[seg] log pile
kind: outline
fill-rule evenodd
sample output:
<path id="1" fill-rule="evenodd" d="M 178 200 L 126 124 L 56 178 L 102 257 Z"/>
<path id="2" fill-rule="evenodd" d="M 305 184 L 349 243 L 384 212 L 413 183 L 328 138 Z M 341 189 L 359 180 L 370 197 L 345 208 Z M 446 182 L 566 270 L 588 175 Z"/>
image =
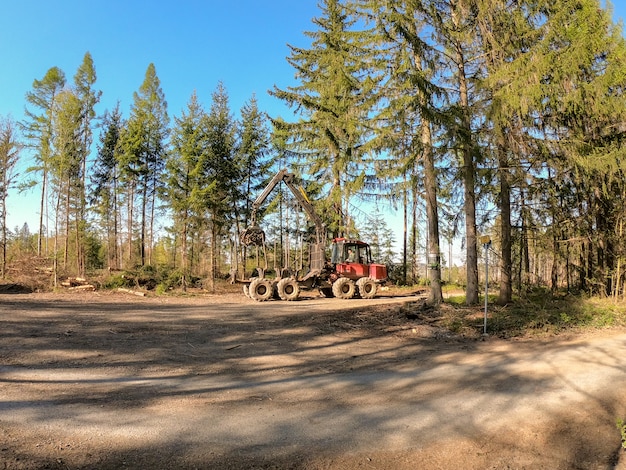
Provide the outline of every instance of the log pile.
<path id="1" fill-rule="evenodd" d="M 69 290 L 96 291 L 96 287 L 92 284 L 88 282 L 85 278 L 75 277 L 77 278 L 68 278 L 60 283 L 61 286 L 65 287 Z"/>

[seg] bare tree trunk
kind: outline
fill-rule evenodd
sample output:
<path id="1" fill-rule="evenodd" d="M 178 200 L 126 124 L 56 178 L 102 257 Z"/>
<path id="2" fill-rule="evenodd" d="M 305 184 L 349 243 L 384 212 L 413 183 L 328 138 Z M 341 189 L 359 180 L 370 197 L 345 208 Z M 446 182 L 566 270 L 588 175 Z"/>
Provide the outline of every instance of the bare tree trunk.
<path id="1" fill-rule="evenodd" d="M 517 289 L 520 295 L 524 294 L 529 289 L 531 281 L 531 272 L 530 255 L 528 237 L 527 216 L 524 199 L 524 193 L 522 189 L 521 194 L 521 210 L 520 223 L 521 227 L 520 231 L 519 254 L 519 263 L 517 285 Z"/>
<path id="2" fill-rule="evenodd" d="M 188 229 L 187 214 L 185 214 L 182 228 L 181 239 L 181 253 L 182 275 L 181 286 L 183 291 L 186 291 L 188 282 L 189 271 L 188 260 L 187 245 Z"/>
<path id="3" fill-rule="evenodd" d="M 141 266 L 145 266 L 146 256 L 146 232 L 147 192 L 147 188 L 146 184 L 142 184 L 141 203 L 141 211 L 140 234 L 140 260 Z"/>
<path id="4" fill-rule="evenodd" d="M 211 291 L 214 291 L 215 287 L 216 272 L 217 248 L 217 229 L 215 220 L 211 220 L 211 239 L 210 243 L 209 264 L 209 287 Z"/>
<path id="5" fill-rule="evenodd" d="M 465 69 L 466 63 L 463 46 L 460 42 L 455 42 L 455 48 L 460 109 L 462 114 L 460 134 L 462 139 L 461 148 L 463 164 L 465 227 L 466 237 L 466 304 L 471 305 L 478 304 L 479 298 L 478 260 L 477 243 L 475 180 L 474 146 L 472 137 L 471 120 L 469 105 L 469 98 L 468 81 Z M 453 5 L 451 11 L 453 23 L 459 27 L 461 22 L 455 5 Z"/>
<path id="6" fill-rule="evenodd" d="M 37 253 L 40 258 L 43 254 L 43 248 L 44 226 L 44 217 L 46 205 L 45 203 L 46 199 L 47 187 L 47 172 L 44 168 L 42 176 L 42 187 L 40 203 L 39 231 L 38 236 L 38 246 Z"/>
<path id="7" fill-rule="evenodd" d="M 2 171 L 2 191 L 0 194 L 0 219 L 1 233 L 2 241 L 1 239 L 2 249 L 2 263 L 0 267 L 1 271 L 0 273 L 3 280 L 6 275 L 6 269 L 7 261 L 6 263 L 7 247 L 7 235 L 6 220 L 7 218 L 6 209 L 7 189 L 9 184 L 7 176 L 7 168 L 3 167 L 0 171 Z"/>
<path id="8" fill-rule="evenodd" d="M 53 286 L 57 288 L 58 282 L 58 251 L 59 239 L 58 241 L 59 233 L 59 214 L 61 205 L 62 197 L 60 193 L 57 196 L 55 207 L 55 220 L 54 225 L 55 231 L 54 235 L 53 256 Z"/>
<path id="9" fill-rule="evenodd" d="M 427 119 L 422 121 L 422 136 L 424 173 L 425 179 L 426 210 L 428 223 L 428 260 L 430 288 L 429 302 L 433 304 L 440 304 L 443 300 L 441 285 L 441 262 L 439 228 L 439 223 L 437 205 L 437 182 L 434 161 L 430 123 Z"/>
<path id="10" fill-rule="evenodd" d="M 505 305 L 511 302 L 512 298 L 512 261 L 511 238 L 511 205 L 509 164 L 505 149 L 502 142 L 498 146 L 498 150 L 500 189 L 499 201 L 500 209 L 500 235 L 501 239 L 500 282 L 500 287 L 498 301 L 499 305 Z M 502 133 L 499 138 L 503 138 Z"/>
<path id="11" fill-rule="evenodd" d="M 7 237 L 7 229 L 6 227 L 7 213 L 6 209 L 7 193 L 10 183 L 10 179 L 9 174 L 11 165 L 9 156 L 11 136 L 9 128 L 7 127 L 6 135 L 4 129 L 0 129 L 3 133 L 1 142 L 3 153 L 0 157 L 2 160 L 0 168 L 2 183 L 0 190 L 0 218 L 2 254 L 2 262 L 0 266 L 0 274 L 3 280 L 6 274 Z M 3 122 L 0 122 L 0 126 L 2 126 Z"/>
<path id="12" fill-rule="evenodd" d="M 407 273 L 408 251 L 407 253 L 408 245 L 408 193 L 406 173 L 405 172 L 404 179 L 404 183 L 405 189 L 403 192 L 403 282 L 405 286 L 407 283 Z"/>
<path id="13" fill-rule="evenodd" d="M 419 277 L 418 264 L 418 251 L 417 208 L 417 186 L 415 182 L 415 178 L 413 176 L 412 193 L 412 239 L 411 250 L 412 270 L 411 275 L 413 283 L 416 283 Z"/>
<path id="14" fill-rule="evenodd" d="M 64 220 L 65 230 L 64 251 L 63 258 L 63 268 L 67 270 L 68 262 L 69 249 L 70 227 L 70 201 L 71 197 L 70 184 L 69 177 L 67 181 L 65 200 L 65 216 Z M 59 216 L 57 208 L 57 218 Z"/>
<path id="15" fill-rule="evenodd" d="M 117 169 L 114 177 L 113 188 L 113 251 L 114 253 L 111 265 L 114 269 L 118 269 L 120 266 L 121 252 L 121 245 L 119 242 L 119 236 L 118 217 L 120 217 L 120 210 L 118 201 Z M 121 226 L 121 218 L 119 222 Z"/>
<path id="16" fill-rule="evenodd" d="M 152 265 L 153 260 L 154 238 L 154 229 L 155 211 L 157 195 L 156 180 L 154 180 L 151 194 L 150 213 L 149 227 L 148 248 L 148 264 Z"/>
<path id="17" fill-rule="evenodd" d="M 128 206 L 127 213 L 128 245 L 127 247 L 128 251 L 128 266 L 132 266 L 133 258 L 132 240 L 133 236 L 133 228 L 134 206 L 134 187 L 129 188 L 127 206 Z"/>
<path id="18" fill-rule="evenodd" d="M 552 293 L 555 293 L 558 287 L 558 262 L 559 258 L 558 251 L 558 242 L 557 235 L 555 232 L 553 235 L 553 262 L 551 270 L 551 289 Z"/>

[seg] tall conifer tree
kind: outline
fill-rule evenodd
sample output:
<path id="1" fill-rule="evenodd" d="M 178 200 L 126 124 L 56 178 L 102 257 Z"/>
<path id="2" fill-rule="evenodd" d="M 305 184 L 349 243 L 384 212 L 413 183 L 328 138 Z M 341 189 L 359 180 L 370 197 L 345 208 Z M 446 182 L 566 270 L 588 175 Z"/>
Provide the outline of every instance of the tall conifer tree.
<path id="1" fill-rule="evenodd" d="M 87 164 L 93 139 L 93 122 L 95 118 L 95 105 L 100 101 L 101 91 L 95 90 L 94 86 L 97 78 L 92 56 L 87 52 L 74 77 L 74 90 L 80 103 L 79 128 L 79 156 L 81 163 L 78 192 L 79 202 L 78 216 L 76 222 L 76 252 L 79 275 L 84 275 L 85 265 L 86 220 L 86 206 L 87 202 L 86 193 Z"/>
<path id="2" fill-rule="evenodd" d="M 25 108 L 25 119 L 21 124 L 28 146 L 35 151 L 35 165 L 27 171 L 41 174 L 41 190 L 37 254 L 42 257 L 43 251 L 43 241 L 46 234 L 47 222 L 45 218 L 47 211 L 48 179 L 48 172 L 52 155 L 53 127 L 53 111 L 58 94 L 62 91 L 65 86 L 66 81 L 64 72 L 57 67 L 51 67 L 41 80 L 34 79 L 33 90 L 26 93 L 26 100 L 30 108 Z"/>
<path id="3" fill-rule="evenodd" d="M 7 238 L 8 232 L 6 224 L 7 218 L 7 207 L 8 191 L 15 186 L 18 175 L 16 171 L 16 166 L 19 161 L 22 148 L 22 144 L 18 139 L 17 128 L 15 122 L 9 117 L 4 117 L 0 116 L 0 251 L 1 258 L 0 267 L 0 275 L 3 279 L 6 273 L 7 253 Z"/>
<path id="4" fill-rule="evenodd" d="M 124 156 L 123 169 L 125 175 L 132 188 L 136 188 L 140 213 L 139 218 L 139 259 L 141 265 L 145 265 L 151 253 L 147 251 L 154 233 L 153 227 L 158 189 L 163 173 L 167 148 L 167 142 L 169 119 L 167 112 L 167 105 L 154 64 L 150 63 L 148 67 L 143 82 L 138 91 L 133 94 L 133 103 L 123 139 Z M 132 247 L 132 214 L 129 220 L 129 247 Z M 134 194 L 129 194 L 129 203 L 131 208 Z"/>
<path id="5" fill-rule="evenodd" d="M 207 121 L 206 113 L 198 101 L 195 91 L 189 101 L 186 109 L 180 117 L 174 117 L 175 124 L 172 134 L 172 143 L 171 150 L 166 167 L 167 178 L 165 182 L 164 198 L 173 218 L 174 227 L 180 246 L 182 278 L 182 288 L 186 291 L 191 273 L 193 260 L 190 254 L 189 241 L 193 242 L 196 233 L 205 226 L 204 221 L 206 213 L 205 196 L 208 184 L 206 172 L 206 164 L 209 148 Z"/>
<path id="6" fill-rule="evenodd" d="M 92 185 L 90 203 L 99 217 L 97 221 L 100 225 L 106 238 L 107 254 L 107 267 L 115 269 L 119 269 L 121 257 L 119 240 L 120 222 L 119 191 L 119 161 L 121 153 L 121 137 L 124 125 L 118 103 L 111 112 L 105 112 L 102 118 L 102 130 L 95 161 L 91 175 L 91 181 Z"/>
<path id="7" fill-rule="evenodd" d="M 293 148 L 301 157 L 300 163 L 306 166 L 308 173 L 329 186 L 326 212 L 332 216 L 329 226 L 334 235 L 344 234 L 348 229 L 348 199 L 362 187 L 365 173 L 364 156 L 364 145 L 368 136 L 368 121 L 375 97 L 371 93 L 377 81 L 369 73 L 366 56 L 368 52 L 366 35 L 354 29 L 357 21 L 339 0 L 323 0 L 320 4 L 322 16 L 312 21 L 320 30 L 304 33 L 312 39 L 311 47 L 307 49 L 290 46 L 291 53 L 288 60 L 295 70 L 300 84 L 283 90 L 275 87 L 270 93 L 287 103 L 303 116 L 303 120 L 288 124 L 283 121 L 273 121 L 276 126 L 286 127 L 292 139 Z"/>
<path id="8" fill-rule="evenodd" d="M 205 193 L 205 202 L 209 217 L 210 242 L 209 279 L 211 283 L 217 278 L 219 270 L 222 238 L 227 232 L 235 214 L 237 190 L 241 180 L 241 169 L 235 158 L 235 143 L 236 131 L 235 124 L 230 108 L 228 92 L 221 81 L 212 95 L 212 103 L 206 121 L 207 143 L 207 156 L 204 169 L 208 183 Z"/>

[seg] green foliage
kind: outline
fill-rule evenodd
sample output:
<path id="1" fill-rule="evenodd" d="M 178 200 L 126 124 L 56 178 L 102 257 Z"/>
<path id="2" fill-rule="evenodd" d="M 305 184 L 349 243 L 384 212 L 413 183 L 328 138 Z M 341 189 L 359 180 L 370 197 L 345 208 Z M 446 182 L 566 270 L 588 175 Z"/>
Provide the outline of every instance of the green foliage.
<path id="1" fill-rule="evenodd" d="M 274 125 L 288 136 L 290 147 L 298 157 L 298 163 L 311 178 L 323 184 L 326 197 L 319 199 L 320 213 L 326 213 L 331 219 L 328 230 L 335 235 L 346 234 L 348 227 L 348 203 L 350 196 L 363 187 L 365 171 L 363 163 L 371 126 L 371 114 L 375 100 L 376 73 L 369 68 L 367 58 L 372 54 L 368 43 L 369 33 L 356 30 L 358 19 L 340 0 L 324 0 L 319 4 L 323 14 L 313 20 L 319 30 L 305 33 L 311 40 L 311 47 L 307 49 L 290 46 L 291 53 L 287 60 L 296 69 L 300 84 L 286 89 L 275 87 L 270 93 L 285 102 L 304 118 L 292 124 L 281 120 L 274 120 Z"/>
<path id="2" fill-rule="evenodd" d="M 432 230 L 436 216 L 420 214 L 425 193 L 430 205 L 448 213 L 452 226 L 446 236 L 455 238 L 460 208 L 465 203 L 467 276 L 475 277 L 475 212 L 499 229 L 500 259 L 505 275 L 517 276 L 519 293 L 532 284 L 619 296 L 623 290 L 626 247 L 624 233 L 626 206 L 624 126 L 625 119 L 626 47 L 621 31 L 598 0 L 511 1 L 477 0 L 473 2 L 322 0 L 306 48 L 291 46 L 287 61 L 295 68 L 297 85 L 271 91 L 303 118 L 295 123 L 275 118 L 272 137 L 254 98 L 241 109 L 240 123 L 232 115 L 225 86 L 220 83 L 212 97 L 211 111 L 206 113 L 195 97 L 170 130 L 166 101 L 153 63 L 149 65 L 139 90 L 134 94 L 128 122 L 124 122 L 119 107 L 104 116 L 96 164 L 88 165 L 95 105 L 100 98 L 93 61 L 88 52 L 69 87 L 62 70 L 53 66 L 26 94 L 26 119 L 20 125 L 35 160 L 23 189 L 41 183 L 41 215 L 59 212 L 39 225 L 39 253 L 47 231 L 70 241 L 66 258 L 77 261 L 78 268 L 156 263 L 154 253 L 183 273 L 183 284 L 195 275 L 218 277 L 237 250 L 228 241 L 249 215 L 251 196 L 263 181 L 272 158 L 309 180 L 307 189 L 334 233 L 354 234 L 354 198 L 381 199 L 406 207 L 415 228 L 427 217 Z M 598 305 L 586 311 L 547 302 L 528 320 L 514 309 L 536 301 L 531 296 L 512 303 L 506 314 L 494 309 L 494 326 L 503 330 L 516 325 L 537 330 L 621 324 L 621 313 L 610 305 Z M 360 230 L 381 261 L 392 263 L 392 232 L 377 213 L 370 233 Z M 167 244 L 154 240 L 161 201 L 168 212 Z M 496 224 L 489 208 L 510 198 L 511 220 Z M 17 250 L 26 250 L 33 238 L 16 236 L 10 241 Z M 90 211 L 85 206 L 85 180 L 91 175 Z M 435 169 L 426 172 L 426 157 L 432 149 Z M 469 291 L 476 291 L 478 281 L 464 279 Z M 496 177 L 510 184 L 509 192 L 496 185 Z M 91 226 L 98 228 L 99 245 L 88 232 Z M 435 245 L 432 231 L 426 240 Z"/>
<path id="3" fill-rule="evenodd" d="M 128 287 L 134 287 L 131 280 L 123 274 L 116 274 L 109 277 L 102 283 L 103 288 L 108 289 L 112 289 Z"/>
<path id="4" fill-rule="evenodd" d="M 445 302 L 452 305 L 459 307 L 461 307 L 465 306 L 465 296 L 463 295 L 450 295 L 445 298 Z"/>
<path id="5" fill-rule="evenodd" d="M 103 252 L 103 248 L 101 240 L 95 232 L 89 231 L 85 235 L 84 245 L 85 259 L 85 266 L 87 270 L 101 269 L 105 267 Z"/>
<path id="6" fill-rule="evenodd" d="M 539 290 L 527 298 L 515 301 L 511 306 L 504 308 L 493 307 L 493 312 L 490 322 L 491 332 L 508 336 L 516 335 L 515 331 L 527 333 L 535 331 L 556 333 L 567 329 L 588 327 L 597 328 L 626 324 L 626 309 L 624 305 L 611 304 L 611 301 L 593 298 L 587 299 L 575 296 L 555 296 L 547 292 Z"/>
<path id="7" fill-rule="evenodd" d="M 120 178 L 127 192 L 126 198 L 129 203 L 137 196 L 139 226 L 138 241 L 139 249 L 138 258 L 142 265 L 146 263 L 147 242 L 153 233 L 154 219 L 159 193 L 158 189 L 163 182 L 167 148 L 166 142 L 169 132 L 169 117 L 167 113 L 167 104 L 155 66 L 151 63 L 147 68 L 144 79 L 138 91 L 133 94 L 133 104 L 125 130 L 121 137 L 120 168 Z M 134 233 L 131 220 L 127 228 L 129 233 Z"/>
<path id="8" fill-rule="evenodd" d="M 622 448 L 626 449 L 626 423 L 623 419 L 619 418 L 616 423 L 617 429 L 620 431 L 621 437 Z"/>

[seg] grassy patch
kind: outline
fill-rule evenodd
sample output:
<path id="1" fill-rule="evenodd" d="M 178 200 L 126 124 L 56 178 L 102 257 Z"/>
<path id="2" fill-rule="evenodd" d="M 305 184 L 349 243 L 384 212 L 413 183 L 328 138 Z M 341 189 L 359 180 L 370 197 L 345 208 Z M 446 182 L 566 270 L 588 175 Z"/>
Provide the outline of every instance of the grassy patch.
<path id="1" fill-rule="evenodd" d="M 625 450 L 626 448 L 626 423 L 623 419 L 618 419 L 616 424 L 618 429 L 619 430 L 621 435 L 622 446 Z"/>
<path id="2" fill-rule="evenodd" d="M 513 337 L 542 334 L 555 334 L 566 330 L 626 326 L 626 302 L 616 302 L 612 299 L 588 298 L 570 295 L 556 296 L 544 291 L 537 291 L 523 298 L 516 299 L 507 306 L 496 306 L 496 296 L 490 296 L 488 306 L 487 333 L 501 337 Z M 440 325 L 458 334 L 482 333 L 484 325 L 484 304 L 470 307 L 465 305 L 465 297 L 461 295 L 447 297 L 442 311 Z"/>

